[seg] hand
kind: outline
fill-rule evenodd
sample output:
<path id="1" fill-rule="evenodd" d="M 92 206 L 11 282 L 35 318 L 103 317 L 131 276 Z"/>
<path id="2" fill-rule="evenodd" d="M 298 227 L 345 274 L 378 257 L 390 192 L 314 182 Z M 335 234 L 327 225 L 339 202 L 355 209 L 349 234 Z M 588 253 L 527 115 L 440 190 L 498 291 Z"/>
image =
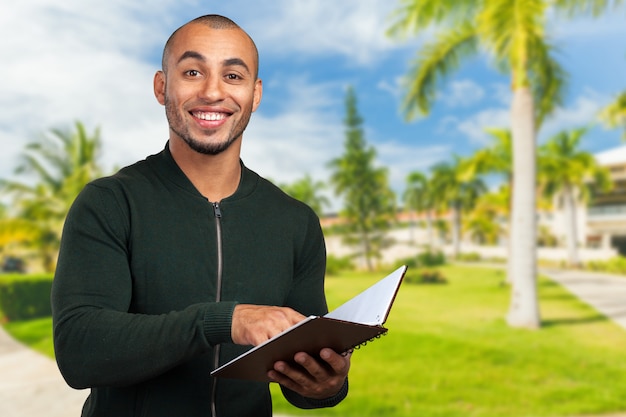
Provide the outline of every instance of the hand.
<path id="1" fill-rule="evenodd" d="M 299 352 L 294 357 L 294 361 L 301 367 L 299 368 L 282 361 L 276 362 L 273 370 L 268 372 L 268 377 L 272 380 L 297 393 L 308 398 L 323 399 L 331 397 L 340 391 L 348 374 L 350 366 L 350 354 L 342 355 L 331 349 L 326 348 L 321 350 L 319 360 L 303 352 Z"/>
<path id="2" fill-rule="evenodd" d="M 231 338 L 235 344 L 255 346 L 266 341 L 275 335 L 303 320 L 305 316 L 288 307 L 263 306 L 246 304 L 240 304 L 235 307 L 233 314 L 231 330 Z"/>

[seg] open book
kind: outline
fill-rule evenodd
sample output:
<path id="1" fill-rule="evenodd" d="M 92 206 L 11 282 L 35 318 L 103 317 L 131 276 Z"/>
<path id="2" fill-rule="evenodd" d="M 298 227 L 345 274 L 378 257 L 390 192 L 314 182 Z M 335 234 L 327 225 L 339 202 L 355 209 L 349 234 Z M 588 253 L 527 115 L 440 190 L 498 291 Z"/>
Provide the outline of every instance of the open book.
<path id="1" fill-rule="evenodd" d="M 403 266 L 345 303 L 323 316 L 310 316 L 261 344 L 253 348 L 211 372 L 211 376 L 262 381 L 268 382 L 267 372 L 273 368 L 275 361 L 293 361 L 294 354 L 304 352 L 317 357 L 323 348 L 330 348 L 340 353 L 346 352 L 386 333 L 387 329 L 382 326 L 386 320 L 407 268 Z"/>

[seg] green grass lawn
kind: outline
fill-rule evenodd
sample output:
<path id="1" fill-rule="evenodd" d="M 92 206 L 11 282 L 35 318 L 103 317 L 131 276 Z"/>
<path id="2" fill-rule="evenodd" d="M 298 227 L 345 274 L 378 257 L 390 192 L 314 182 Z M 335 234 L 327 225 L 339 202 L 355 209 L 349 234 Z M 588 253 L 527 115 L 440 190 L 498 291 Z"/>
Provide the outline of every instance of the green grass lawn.
<path id="1" fill-rule="evenodd" d="M 311 411 L 298 410 L 285 402 L 280 394 L 274 395 L 276 413 L 293 415 L 359 417 L 416 416 L 441 417 L 447 416 L 524 417 L 591 415 L 626 411 L 626 332 L 576 299 L 556 284 L 541 278 L 539 286 L 543 324 L 537 331 L 509 328 L 504 320 L 509 301 L 510 289 L 502 284 L 503 272 L 477 267 L 446 266 L 440 269 L 450 283 L 442 285 L 415 285 L 403 284 L 387 322 L 389 334 L 354 352 L 350 377 L 350 393 L 347 399 L 335 408 Z M 382 277 L 380 273 L 348 273 L 327 279 L 327 294 L 331 309 L 355 295 Z M 52 355 L 50 319 L 42 319 L 21 323 L 12 323 L 5 326 L 13 335 L 47 354 Z M 277 386 L 272 386 L 273 393 L 278 393 Z"/>
<path id="2" fill-rule="evenodd" d="M 34 349 L 54 359 L 54 354 L 52 336 L 52 318 L 41 318 L 32 320 L 20 322 L 12 322 L 4 325 L 5 329 L 16 339 L 30 346 Z"/>
<path id="3" fill-rule="evenodd" d="M 500 285 L 505 275 L 491 269 L 448 266 L 440 269 L 449 281 L 447 285 L 411 285 L 403 284 L 387 322 L 390 333 L 354 353 L 350 375 L 350 393 L 347 399 L 334 409 L 315 411 L 315 415 L 354 417 L 361 416 L 426 416 L 430 417 L 461 416 L 509 417 L 522 416 L 565 416 L 626 411 L 626 332 L 572 297 L 559 286 L 546 280 L 540 280 L 540 291 L 543 327 L 536 331 L 509 328 L 503 319 L 509 303 L 510 288 Z M 331 309 L 374 282 L 381 274 L 359 274 L 328 278 L 328 296 Z M 275 395 L 275 408 L 279 413 L 306 414 L 288 405 L 279 395 Z"/>

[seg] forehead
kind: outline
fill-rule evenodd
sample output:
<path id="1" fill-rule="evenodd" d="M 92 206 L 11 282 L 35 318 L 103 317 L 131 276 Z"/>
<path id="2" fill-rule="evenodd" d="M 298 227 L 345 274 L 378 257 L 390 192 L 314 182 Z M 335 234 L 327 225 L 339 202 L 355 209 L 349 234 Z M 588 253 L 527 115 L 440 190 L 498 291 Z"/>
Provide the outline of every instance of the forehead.
<path id="1" fill-rule="evenodd" d="M 185 26 L 176 33 L 168 52 L 167 60 L 170 65 L 175 65 L 178 60 L 188 51 L 194 51 L 199 53 L 204 56 L 207 60 L 211 61 L 215 60 L 219 62 L 233 58 L 238 58 L 243 60 L 253 72 L 256 67 L 256 57 L 255 48 L 252 42 L 244 31 L 238 28 L 228 29 L 215 29 L 203 24 L 196 23 Z"/>

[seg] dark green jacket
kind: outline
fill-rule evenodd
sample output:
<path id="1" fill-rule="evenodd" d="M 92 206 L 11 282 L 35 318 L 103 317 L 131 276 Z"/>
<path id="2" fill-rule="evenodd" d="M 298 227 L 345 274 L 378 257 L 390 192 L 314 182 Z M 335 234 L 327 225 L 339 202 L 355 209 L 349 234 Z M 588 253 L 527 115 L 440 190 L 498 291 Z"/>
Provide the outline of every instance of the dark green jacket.
<path id="1" fill-rule="evenodd" d="M 211 378 L 209 372 L 219 363 L 224 363 L 248 348 L 232 344 L 230 329 L 233 309 L 237 303 L 289 306 L 305 315 L 321 315 L 327 311 L 323 288 L 325 265 L 325 245 L 318 218 L 310 208 L 286 195 L 276 187 L 242 165 L 242 177 L 236 193 L 218 203 L 211 203 L 199 193 L 179 168 L 166 147 L 164 151 L 124 169 L 111 177 L 99 179 L 88 185 L 77 198 L 67 217 L 52 292 L 55 352 L 60 369 L 69 385 L 76 388 L 92 388 L 82 416 L 106 417 L 157 416 L 178 417 L 209 416 L 213 415 L 231 417 L 272 415 L 268 384 L 244 381 Z M 282 391 L 294 405 L 305 408 L 333 406 L 347 394 L 347 383 L 340 394 L 325 401 L 307 399 L 287 390 Z"/>

